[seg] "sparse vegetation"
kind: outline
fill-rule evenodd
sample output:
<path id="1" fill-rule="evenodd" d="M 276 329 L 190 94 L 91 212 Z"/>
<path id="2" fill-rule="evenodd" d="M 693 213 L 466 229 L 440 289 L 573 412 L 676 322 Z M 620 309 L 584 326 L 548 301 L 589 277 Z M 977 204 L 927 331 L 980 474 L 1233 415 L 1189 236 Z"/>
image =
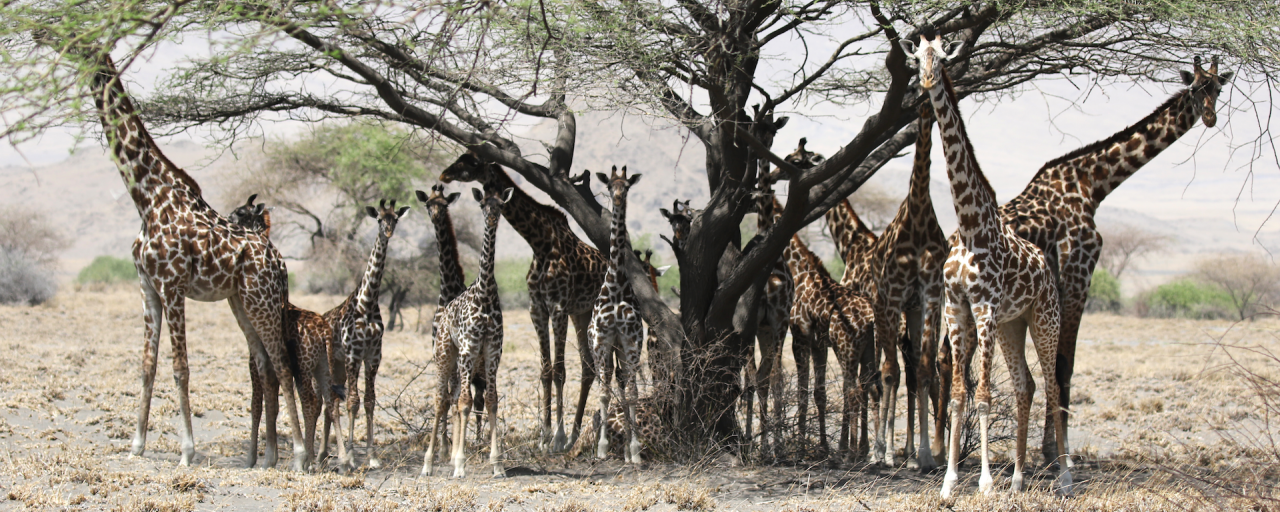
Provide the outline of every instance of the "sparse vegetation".
<path id="1" fill-rule="evenodd" d="M 1183 278 L 1164 284 L 1137 297 L 1135 306 L 1137 313 L 1141 316 L 1161 318 L 1180 318 L 1209 319 L 1226 317 L 1231 306 L 1230 297 L 1222 290 L 1212 285 L 1201 283 L 1191 279 Z"/>
<path id="2" fill-rule="evenodd" d="M 111 285 L 123 283 L 136 283 L 138 279 L 137 271 L 134 263 L 131 259 L 121 258 L 105 255 L 101 255 L 96 258 L 79 272 L 75 281 L 77 285 L 86 286 L 96 286 Z"/>
<path id="3" fill-rule="evenodd" d="M 1098 267 L 1093 274 L 1085 311 L 1096 312 L 1106 312 L 1119 313 L 1123 307 L 1121 297 L 1120 282 L 1105 267 Z"/>
<path id="4" fill-rule="evenodd" d="M 16 206 L 0 206 L 0 303 L 19 303 L 34 305 L 48 301 L 57 292 L 57 284 L 54 276 L 57 254 L 66 247 L 66 241 L 44 214 Z"/>
<path id="5" fill-rule="evenodd" d="M 1268 304 L 1275 300 L 1280 292 L 1280 268 L 1261 255 L 1251 253 L 1226 255 L 1204 259 L 1199 262 L 1193 275 L 1196 279 L 1213 286 L 1225 294 L 1230 311 L 1240 320 L 1250 319 L 1259 311 L 1261 306 Z"/>

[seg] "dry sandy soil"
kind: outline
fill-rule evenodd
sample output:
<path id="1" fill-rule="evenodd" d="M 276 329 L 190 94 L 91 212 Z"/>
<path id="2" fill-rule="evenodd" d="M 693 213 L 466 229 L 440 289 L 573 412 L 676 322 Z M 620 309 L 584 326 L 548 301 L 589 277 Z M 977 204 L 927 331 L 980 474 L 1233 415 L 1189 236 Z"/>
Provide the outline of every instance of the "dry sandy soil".
<path id="1" fill-rule="evenodd" d="M 891 469 L 822 463 L 740 464 L 727 457 L 708 457 L 693 465 L 654 461 L 642 469 L 625 468 L 620 461 L 570 461 L 536 454 L 537 343 L 525 311 L 509 311 L 500 391 L 507 479 L 493 480 L 486 465 L 487 449 L 471 443 L 469 477 L 459 482 L 440 477 L 418 478 L 432 379 L 428 337 L 413 330 L 416 313 L 408 313 L 410 329 L 386 334 L 376 435 L 385 468 L 340 475 L 332 471 L 303 475 L 269 469 L 242 469 L 247 438 L 249 391 L 245 342 L 225 304 L 188 303 L 188 329 L 198 465 L 179 468 L 169 344 L 163 341 L 147 453 L 131 458 L 127 450 L 134 427 L 142 329 L 138 292 L 128 289 L 101 291 L 65 291 L 51 302 L 37 307 L 0 306 L 0 500 L 0 508 L 119 510 L 564 510 L 934 510 L 946 507 L 964 510 L 1011 509 L 1188 509 L 1208 504 L 1231 508 L 1245 504 L 1227 501 L 1206 502 L 1205 494 L 1166 468 L 1224 480 L 1239 471 L 1261 426 L 1262 414 L 1248 386 L 1223 366 L 1230 359 L 1215 339 L 1277 350 L 1277 322 L 1270 320 L 1234 325 L 1227 322 L 1141 319 L 1093 315 L 1084 318 L 1075 383 L 1073 447 L 1077 455 L 1077 497 L 1064 501 L 1046 492 L 1051 475 L 1035 474 L 1028 494 L 977 496 L 975 462 L 963 466 L 960 497 L 947 503 L 936 497 L 942 473 L 922 475 L 905 467 Z M 1007 489 L 1009 443 L 994 448 L 998 488 Z M 294 302 L 321 311 L 337 303 L 334 297 L 300 296 Z M 568 400 L 576 400 L 577 359 L 570 346 Z M 290 451 L 284 443 L 279 468 L 287 468 Z M 1261 369 L 1262 360 L 1241 355 L 1245 363 Z M 1040 429 L 1035 425 L 1030 443 L 1038 447 Z M 839 384 L 832 369 L 831 396 Z M 281 431 L 289 431 L 282 414 Z"/>

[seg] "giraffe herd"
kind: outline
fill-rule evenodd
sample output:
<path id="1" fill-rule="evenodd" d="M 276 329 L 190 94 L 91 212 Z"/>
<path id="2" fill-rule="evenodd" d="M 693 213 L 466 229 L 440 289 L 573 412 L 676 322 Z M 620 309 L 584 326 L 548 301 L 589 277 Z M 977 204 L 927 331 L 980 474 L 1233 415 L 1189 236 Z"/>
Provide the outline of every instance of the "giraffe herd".
<path id="1" fill-rule="evenodd" d="M 1142 120 L 1123 131 L 1044 164 L 1021 194 L 1001 206 L 978 162 L 945 64 L 965 50 L 926 28 L 918 41 L 899 41 L 919 71 L 918 139 L 908 193 L 891 223 L 878 235 L 863 223 L 846 199 L 825 216 L 846 271 L 837 281 L 800 237 L 794 234 L 766 278 L 758 316 L 759 365 L 752 349 L 743 387 L 747 448 L 774 457 L 785 443 L 782 350 L 789 331 L 796 363 L 798 428 L 792 437 L 807 454 L 810 384 L 815 402 L 819 454 L 831 457 L 826 424 L 827 350 L 834 350 L 842 379 L 842 418 L 835 461 L 857 458 L 868 441 L 866 413 L 872 411 L 869 462 L 895 466 L 895 410 L 902 369 L 907 373 L 905 453 L 925 472 L 935 470 L 934 454 L 947 453 L 942 497 L 950 497 L 957 483 L 967 370 L 976 355 L 974 405 L 980 422 L 981 492 L 993 491 L 987 440 L 992 402 L 990 372 L 996 346 L 1005 358 L 1016 401 L 1016 453 L 1011 489 L 1022 491 L 1034 380 L 1024 354 L 1028 331 L 1042 369 L 1046 408 L 1042 449 L 1045 464 L 1059 468 L 1054 490 L 1070 495 L 1073 477 L 1067 430 L 1076 341 L 1084 302 L 1102 243 L 1092 218 L 1100 203 L 1117 186 L 1202 120 L 1208 128 L 1216 125 L 1215 101 L 1232 73 L 1202 67 L 1199 57 L 1182 77 L 1186 87 Z M 542 452 L 577 454 L 594 446 L 597 458 L 606 458 L 615 444 L 627 464 L 640 464 L 663 427 L 650 398 L 639 395 L 642 350 L 649 353 L 650 373 L 679 365 L 678 355 L 649 338 L 622 263 L 631 248 L 626 222 L 628 192 L 641 178 L 623 168 L 596 174 L 610 195 L 610 242 L 605 253 L 578 239 L 563 211 L 530 198 L 498 165 L 469 150 L 443 171 L 430 194 L 416 191 L 435 228 L 440 260 L 440 295 L 431 333 L 437 373 L 435 406 L 421 474 L 431 475 L 452 415 L 450 458 L 454 477 L 466 476 L 466 429 L 474 407 L 479 434 L 488 423 L 492 476 L 504 477 L 499 379 L 503 345 L 503 314 L 494 272 L 498 220 L 504 217 L 534 250 L 528 275 L 530 311 L 541 353 L 538 446 Z M 259 420 L 266 409 L 266 467 L 277 463 L 278 392 L 283 391 L 292 434 L 295 470 L 326 466 L 330 427 L 336 427 L 339 469 L 354 470 L 355 421 L 362 402 L 357 378 L 364 372 L 365 465 L 377 469 L 374 417 L 383 330 L 378 300 L 389 240 L 410 208 L 385 201 L 366 210 L 379 227 L 359 284 L 341 304 L 321 315 L 290 304 L 285 263 L 270 240 L 270 213 L 252 197 L 224 218 L 205 202 L 196 180 L 166 158 L 145 129 L 109 57 L 95 57 L 91 88 L 114 160 L 144 223 L 132 247 L 145 307 L 142 388 L 132 454 L 145 452 L 162 321 L 169 329 L 179 412 L 181 465 L 194 463 L 184 313 L 185 300 L 228 301 L 249 347 L 252 424 L 247 466 L 256 465 Z M 484 232 L 478 277 L 468 288 L 465 283 L 449 208 L 460 197 L 444 187 L 452 182 L 477 182 L 472 194 L 483 212 Z M 932 137 L 936 121 L 959 228 L 948 238 L 941 229 L 929 192 Z M 571 432 L 566 435 L 564 401 L 566 337 L 570 320 L 574 325 L 582 372 Z M 784 207 L 772 187 L 785 174 L 763 168 L 753 198 L 759 232 L 771 230 Z M 679 254 L 700 211 L 678 199 L 662 213 L 672 225 L 671 247 Z M 802 170 L 824 162 L 803 140 L 785 162 Z M 597 379 L 601 408 L 584 431 L 585 404 Z M 655 289 L 662 270 L 650 266 L 651 252 L 643 258 Z M 321 415 L 324 421 L 319 454 L 313 441 Z M 343 439 L 340 403 L 346 399 L 347 439 Z M 610 385 L 616 369 L 618 402 Z"/>

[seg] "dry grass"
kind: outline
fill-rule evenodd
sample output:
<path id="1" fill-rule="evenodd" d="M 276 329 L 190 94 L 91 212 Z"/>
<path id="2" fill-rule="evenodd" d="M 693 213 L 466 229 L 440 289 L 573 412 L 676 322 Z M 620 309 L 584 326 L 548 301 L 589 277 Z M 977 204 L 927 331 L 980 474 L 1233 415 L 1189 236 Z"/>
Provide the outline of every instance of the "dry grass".
<path id="1" fill-rule="evenodd" d="M 936 497 L 942 475 L 815 461 L 742 466 L 728 458 L 709 457 L 694 466 L 655 461 L 645 469 L 626 468 L 618 461 L 570 461 L 537 453 L 538 343 L 524 311 L 509 310 L 500 389 L 505 462 L 510 479 L 490 480 L 486 448 L 468 432 L 468 479 L 418 478 L 435 372 L 429 356 L 430 337 L 409 330 L 387 333 L 378 385 L 377 435 L 385 468 L 344 475 L 329 472 L 301 475 L 278 470 L 241 469 L 247 437 L 248 379 L 245 342 L 225 304 L 188 303 L 188 331 L 197 457 L 195 468 L 177 468 L 177 422 L 168 342 L 162 341 L 147 455 L 136 459 L 127 454 L 136 414 L 142 328 L 136 289 L 67 292 L 38 307 L 1 306 L 0 371 L 0 492 L 9 506 L 29 509 L 158 510 L 397 510 L 468 511 L 491 510 L 795 510 L 1048 510 L 1249 508 L 1245 498 L 1213 495 L 1200 482 L 1240 477 L 1262 453 L 1247 441 L 1263 434 L 1267 411 L 1255 401 L 1253 387 L 1225 366 L 1232 359 L 1210 342 L 1226 333 L 1228 343 L 1276 348 L 1277 320 L 1263 320 L 1229 328 L 1228 322 L 1142 319 L 1104 315 L 1086 316 L 1081 332 L 1072 402 L 1072 445 L 1077 458 L 1078 497 L 1062 501 L 1045 491 L 1054 474 L 1033 469 L 1028 494 L 977 496 L 974 463 L 962 468 L 960 497 L 946 504 Z M 994 444 L 997 485 L 1005 487 L 1012 443 Z M 1278 370 L 1249 352 L 1234 353 L 1240 363 L 1274 378 Z M 570 346 L 566 404 L 576 403 L 578 366 Z M 338 301 L 331 296 L 293 296 L 300 306 L 322 311 Z M 1032 456 L 1037 456 L 1042 402 L 1033 407 Z M 282 416 L 281 469 L 291 456 L 288 422 Z M 834 438 L 838 426 L 839 401 L 832 399 L 828 425 Z M 839 387 L 838 368 L 832 365 L 827 396 L 834 398 Z M 1279 475 L 1255 470 L 1250 477 L 1274 484 Z M 898 447 L 904 444 L 905 411 L 899 411 Z M 427 312 L 406 312 L 407 319 L 432 317 Z M 789 349 L 783 366 L 794 376 Z"/>

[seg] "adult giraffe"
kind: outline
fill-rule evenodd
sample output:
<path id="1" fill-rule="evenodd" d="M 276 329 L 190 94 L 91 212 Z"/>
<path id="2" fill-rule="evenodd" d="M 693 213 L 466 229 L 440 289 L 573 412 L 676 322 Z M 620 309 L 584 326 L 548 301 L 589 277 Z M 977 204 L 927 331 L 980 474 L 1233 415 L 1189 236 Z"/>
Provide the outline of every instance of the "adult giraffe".
<path id="1" fill-rule="evenodd" d="M 552 206 L 540 204 L 521 190 L 497 163 L 487 161 L 474 152 L 466 152 L 442 172 L 439 179 L 446 184 L 455 181 L 482 182 L 486 190 L 514 188 L 513 197 L 502 206 L 502 215 L 533 249 L 533 259 L 526 278 L 530 296 L 530 317 L 540 341 L 542 392 L 541 396 L 542 428 L 539 445 L 544 453 L 562 451 L 578 437 L 586 404 L 596 373 L 587 335 L 595 299 L 603 283 L 608 260 L 600 251 L 580 240 L 573 232 L 564 213 Z M 563 390 L 565 378 L 564 356 L 568 318 L 574 322 L 582 368 L 582 381 L 571 440 L 566 440 L 564 431 Z M 552 438 L 551 421 L 552 386 L 554 382 L 557 424 Z M 554 360 L 550 344 L 552 332 L 555 340 Z"/>
<path id="2" fill-rule="evenodd" d="M 919 427 L 918 467 L 922 471 L 930 471 L 936 468 L 931 448 L 928 427 L 929 405 L 920 393 L 927 393 L 933 385 L 943 290 L 942 266 L 949 252 L 946 236 L 939 225 L 929 191 L 932 140 L 933 106 L 923 103 L 919 118 L 919 132 L 908 194 L 882 236 L 876 237 L 860 220 L 847 200 L 827 212 L 826 220 L 846 262 L 846 270 L 841 282 L 845 287 L 867 282 L 876 298 L 876 307 L 887 321 L 878 327 L 877 340 L 891 350 L 882 351 L 886 356 L 881 368 L 882 384 L 887 391 L 882 395 L 880 420 L 876 427 L 876 457 L 893 466 L 893 414 L 898 380 L 895 343 L 900 340 L 898 318 L 905 314 L 908 337 L 902 349 L 908 381 L 908 416 L 906 453 L 909 458 L 913 450 L 914 411 L 918 411 Z"/>
<path id="3" fill-rule="evenodd" d="M 142 228 L 131 247 L 144 301 L 145 339 L 138 423 L 131 450 L 132 455 L 144 454 L 162 321 L 167 321 L 173 352 L 173 366 L 182 426 L 180 430 L 181 465 L 192 465 L 195 453 L 189 397 L 189 374 L 185 325 L 185 299 L 213 302 L 227 299 L 245 337 L 254 360 L 271 366 L 284 390 L 294 442 L 293 468 L 305 472 L 311 457 L 304 443 L 296 402 L 295 389 L 283 336 L 284 305 L 288 303 L 287 270 L 279 253 L 265 236 L 232 223 L 207 204 L 196 181 L 161 152 L 137 115 L 112 60 L 103 50 L 98 57 L 86 57 L 97 66 L 91 78 L 91 91 L 116 165 L 142 220 Z M 266 465 L 275 465 L 276 453 L 268 449 Z M 274 429 L 268 431 L 267 447 L 275 447 Z"/>
<path id="4" fill-rule="evenodd" d="M 1216 56 L 1207 70 L 1201 67 L 1200 57 L 1195 57 L 1192 71 L 1182 71 L 1181 78 L 1186 87 L 1138 122 L 1104 139 L 1078 149 L 1044 164 L 1021 193 L 999 209 L 1002 222 L 1014 227 L 1019 236 L 1033 243 L 1043 251 L 1055 276 L 1060 297 L 1062 322 L 1057 351 L 1057 374 L 1064 425 L 1069 417 L 1070 392 L 1077 336 L 1093 272 L 1098 261 L 1103 241 L 1096 229 L 1094 216 L 1100 203 L 1118 186 L 1192 128 L 1198 118 L 1209 128 L 1216 126 L 1216 100 L 1223 86 L 1233 75 L 1229 72 L 1219 74 Z M 1047 413 L 1042 448 L 1046 462 L 1056 460 L 1058 453 L 1049 425 L 1052 419 Z"/>
<path id="5" fill-rule="evenodd" d="M 919 64 L 920 86 L 933 106 L 941 136 L 959 226 L 944 268 L 947 303 L 944 314 L 952 344 L 952 399 L 949 405 L 952 425 L 947 470 L 941 493 L 943 498 L 949 498 L 958 480 L 957 470 L 961 438 L 960 422 L 965 406 L 964 371 L 975 346 L 978 358 L 977 383 L 974 395 L 980 426 L 982 470 L 979 485 L 981 491 L 991 493 L 994 484 L 989 468 L 987 440 L 990 404 L 990 370 L 995 344 L 999 345 L 1009 368 L 1010 380 L 1015 390 L 1017 427 L 1015 465 L 1011 485 L 1014 492 L 1022 490 L 1029 412 L 1034 386 L 1025 357 L 1025 338 L 1029 328 L 1044 375 L 1046 400 L 1052 415 L 1058 403 L 1058 388 L 1054 376 L 1060 310 L 1054 281 L 1042 252 L 1000 221 L 995 194 L 978 163 L 957 104 L 957 98 L 943 61 L 958 54 L 962 46 L 954 43 L 948 56 L 942 39 L 930 25 L 923 28 L 919 46 L 908 40 L 900 41 L 903 50 Z M 1055 490 L 1070 494 L 1071 478 L 1068 464 L 1062 464 Z M 1065 437 L 1062 422 L 1055 422 L 1060 444 Z"/>

